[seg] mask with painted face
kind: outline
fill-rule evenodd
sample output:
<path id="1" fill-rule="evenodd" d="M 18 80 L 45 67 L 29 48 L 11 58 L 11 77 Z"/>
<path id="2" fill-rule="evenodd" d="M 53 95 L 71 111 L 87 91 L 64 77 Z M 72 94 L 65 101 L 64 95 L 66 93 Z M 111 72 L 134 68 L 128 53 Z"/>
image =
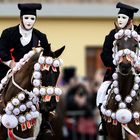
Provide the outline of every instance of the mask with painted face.
<path id="1" fill-rule="evenodd" d="M 36 20 L 36 16 L 34 15 L 23 15 L 22 18 L 22 24 L 26 31 L 27 30 L 31 30 L 32 29 L 34 25 Z"/>
<path id="2" fill-rule="evenodd" d="M 123 14 L 118 14 L 118 16 L 117 21 L 118 25 L 121 29 L 126 27 L 127 23 L 128 25 L 129 17 L 127 15 Z"/>

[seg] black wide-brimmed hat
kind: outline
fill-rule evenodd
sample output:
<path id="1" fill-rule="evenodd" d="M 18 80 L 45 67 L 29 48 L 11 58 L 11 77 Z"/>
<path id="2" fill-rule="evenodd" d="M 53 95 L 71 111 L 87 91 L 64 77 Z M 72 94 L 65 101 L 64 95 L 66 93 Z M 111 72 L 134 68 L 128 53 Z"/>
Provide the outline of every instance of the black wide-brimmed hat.
<path id="1" fill-rule="evenodd" d="M 119 10 L 118 14 L 124 14 L 128 16 L 129 18 L 133 19 L 134 13 L 136 13 L 140 10 L 137 8 L 133 7 L 129 5 L 124 4 L 120 2 L 118 4 L 117 2 L 116 8 L 120 8 L 120 12 Z"/>
<path id="2" fill-rule="evenodd" d="M 40 3 L 22 3 L 20 4 L 19 2 L 18 7 L 20 11 L 20 16 L 27 15 L 27 14 L 30 15 L 35 15 L 36 17 L 36 10 L 41 10 L 42 6 Z"/>

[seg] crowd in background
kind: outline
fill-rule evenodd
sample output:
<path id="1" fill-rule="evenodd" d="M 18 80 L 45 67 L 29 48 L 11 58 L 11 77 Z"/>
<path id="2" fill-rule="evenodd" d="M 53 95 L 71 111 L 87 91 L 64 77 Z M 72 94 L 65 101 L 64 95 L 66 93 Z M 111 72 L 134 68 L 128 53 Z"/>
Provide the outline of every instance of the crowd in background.
<path id="1" fill-rule="evenodd" d="M 96 106 L 96 97 L 97 91 L 99 87 L 103 80 L 104 72 L 104 70 L 100 69 L 95 72 L 92 79 L 88 79 L 87 77 L 78 77 L 76 72 L 76 68 L 74 67 L 67 67 L 63 69 L 61 77 L 58 83 L 61 87 L 63 91 L 63 96 L 62 94 L 58 106 L 59 109 L 59 104 L 61 104 L 61 108 L 59 114 L 61 117 L 60 113 L 64 114 L 63 115 L 63 120 L 62 124 L 63 124 L 62 128 L 63 138 L 67 140 L 83 140 L 81 139 L 88 140 L 97 140 L 99 139 L 98 134 L 98 128 L 100 117 L 98 110 Z"/>

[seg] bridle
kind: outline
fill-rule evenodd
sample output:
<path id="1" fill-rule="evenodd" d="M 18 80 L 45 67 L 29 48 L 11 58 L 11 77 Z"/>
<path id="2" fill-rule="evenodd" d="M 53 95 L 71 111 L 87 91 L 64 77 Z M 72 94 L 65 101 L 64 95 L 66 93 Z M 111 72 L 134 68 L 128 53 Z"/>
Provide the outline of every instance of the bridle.
<path id="1" fill-rule="evenodd" d="M 121 124 L 122 128 L 123 129 L 124 129 L 136 138 L 139 139 L 137 135 L 138 134 L 133 133 L 128 127 L 127 124 L 133 120 L 134 120 L 136 126 L 137 125 L 138 125 L 140 117 L 139 112 L 137 111 L 130 110 L 128 107 L 132 102 L 138 95 L 138 93 L 140 82 L 140 78 L 139 76 L 140 74 L 136 73 L 135 69 L 138 63 L 139 65 L 140 63 L 140 58 L 139 60 L 140 53 L 139 48 L 140 47 L 138 42 L 140 41 L 140 35 L 138 35 L 135 31 L 125 30 L 120 30 L 119 32 L 115 34 L 115 39 L 116 39 L 113 44 L 114 44 L 113 51 L 113 64 L 117 66 L 115 73 L 112 75 L 113 79 L 113 81 L 108 91 L 108 95 L 106 95 L 105 99 L 102 106 L 101 107 L 101 111 L 105 118 L 108 123 L 113 122 L 113 125 L 117 125 L 118 121 Z M 121 75 L 125 76 L 129 75 L 129 74 L 131 71 L 133 76 L 134 74 L 134 84 L 129 94 L 123 99 L 120 93 L 118 86 L 118 73 Z M 136 52 L 134 52 L 128 49 L 118 50 L 117 41 L 117 40 L 121 38 L 125 36 L 126 39 L 129 38 L 133 37 L 137 42 L 139 47 L 137 48 L 136 47 Z M 120 63 L 124 60 L 120 60 L 125 56 L 126 61 L 128 61 L 131 65 L 131 69 L 126 74 L 121 72 L 119 68 Z M 108 107 L 108 101 L 112 92 L 114 95 L 114 99 L 116 103 L 117 101 L 118 107 L 119 108 L 115 111 L 114 111 L 109 108 Z M 125 136 L 122 132 L 123 137 Z M 125 124 L 125 128 L 124 126 Z"/>
<path id="2" fill-rule="evenodd" d="M 115 41 L 113 43 L 113 47 L 112 49 L 113 53 L 112 57 L 113 55 L 113 64 L 117 66 L 117 67 L 116 71 L 120 73 L 122 75 L 127 75 L 131 72 L 133 72 L 134 75 L 135 73 L 135 69 L 138 64 L 140 64 L 140 60 L 139 55 L 140 57 L 140 50 L 139 52 L 140 48 L 139 43 L 140 39 L 140 35 L 138 35 L 136 31 L 132 31 L 127 29 L 126 30 L 120 29 L 122 30 L 118 30 L 120 31 L 114 35 L 115 39 Z M 125 42 L 126 41 L 130 38 L 132 38 L 137 42 L 138 46 L 137 48 L 136 46 L 136 52 L 135 52 L 131 50 L 126 48 L 124 49 L 119 50 L 119 47 L 117 45 L 118 40 L 122 39 L 120 38 L 124 38 Z M 121 72 L 119 67 L 120 63 L 124 61 L 124 59 L 125 57 L 125 61 L 126 61 L 131 64 L 131 69 L 126 74 Z"/>
<path id="3" fill-rule="evenodd" d="M 44 87 L 40 84 L 42 84 L 41 79 L 41 70 L 49 70 L 49 66 L 53 66 L 53 70 L 56 71 L 56 67 L 58 67 L 62 65 L 62 60 L 60 59 L 56 59 L 54 60 L 50 57 L 45 57 L 41 54 L 43 54 L 43 49 L 41 48 L 34 48 L 33 50 L 26 54 L 24 56 L 16 65 L 12 70 L 10 69 L 7 74 L 6 77 L 3 78 L 0 84 L 0 90 L 2 90 L 8 82 L 10 78 L 12 78 L 12 82 L 14 86 L 20 90 L 20 91 L 15 98 L 14 96 L 5 106 L 4 111 L 5 109 L 5 114 L 1 115 L 1 121 L 4 126 L 8 129 L 8 133 L 9 131 L 11 135 L 13 132 L 12 129 L 17 127 L 19 123 L 21 126 L 21 130 L 23 131 L 30 128 L 35 125 L 34 120 L 38 118 L 39 116 L 38 108 L 39 96 L 43 97 L 41 98 L 46 98 L 46 96 L 51 96 L 55 95 L 57 99 L 62 93 L 61 89 L 60 89 L 57 87 Z M 36 53 L 40 53 L 40 57 L 39 55 L 38 61 L 34 66 L 34 71 L 32 77 L 31 83 L 32 83 L 34 88 L 33 89 L 32 91 L 28 91 L 28 90 L 21 87 L 15 80 L 15 73 L 20 70 L 25 63 L 27 63 L 30 58 Z M 21 104 L 21 101 L 24 100 L 26 95 L 28 95 L 28 100 L 25 104 Z M 25 113 L 25 115 L 20 115 L 23 114 L 21 113 L 26 111 L 26 109 L 31 110 L 27 112 L 29 113 Z M 34 139 L 34 137 L 30 138 L 30 139 Z M 18 136 L 16 136 L 13 134 L 15 138 L 16 137 Z M 16 107 L 19 106 L 19 108 Z M 18 139 L 20 139 L 19 136 Z"/>

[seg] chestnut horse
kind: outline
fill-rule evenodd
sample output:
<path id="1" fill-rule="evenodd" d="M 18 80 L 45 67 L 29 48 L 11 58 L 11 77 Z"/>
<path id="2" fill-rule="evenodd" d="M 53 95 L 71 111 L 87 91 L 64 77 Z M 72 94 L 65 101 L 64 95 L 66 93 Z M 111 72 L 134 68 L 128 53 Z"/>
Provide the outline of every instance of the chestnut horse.
<path id="1" fill-rule="evenodd" d="M 140 107 L 139 90 L 140 78 L 137 69 L 137 64 L 138 66 L 140 60 L 139 57 L 140 56 L 139 47 L 140 36 L 138 35 L 136 31 L 132 31 L 127 29 L 125 30 L 121 30 L 115 34 L 115 38 L 113 50 L 113 58 L 114 58 L 113 62 L 116 66 L 116 70 L 114 74 L 112 75 L 113 79 L 113 81 L 108 91 L 108 95 L 106 95 L 105 99 L 101 108 L 102 113 L 106 122 L 107 129 L 108 133 L 108 139 L 111 140 L 139 140 L 140 130 Z"/>
<path id="2" fill-rule="evenodd" d="M 6 140 L 8 136 L 9 134 L 9 136 L 11 140 L 20 139 L 25 139 L 32 140 L 36 139 L 37 134 L 35 134 L 36 121 L 37 119 L 40 115 L 40 109 L 42 105 L 42 99 L 44 102 L 45 101 L 46 106 L 47 113 L 48 112 L 54 109 L 56 105 L 56 94 L 49 94 L 51 92 L 47 92 L 47 86 L 52 86 L 52 90 L 55 85 L 59 75 L 59 67 L 61 62 L 60 61 L 56 59 L 63 51 L 65 47 L 63 47 L 54 52 L 48 52 L 48 54 L 44 54 L 47 56 L 43 56 L 43 49 L 41 48 L 36 48 L 31 51 L 27 54 L 24 55 L 23 59 L 22 59 L 17 63 L 15 68 L 7 73 L 6 77 L 3 78 L 0 85 L 1 95 L 1 102 L 0 106 L 1 122 L 2 122 L 0 128 L 0 140 Z M 50 67 L 52 67 L 55 72 L 50 74 Z M 49 95 L 50 99 L 46 101 L 44 99 L 44 98 Z M 51 82 L 51 80 L 53 76 L 53 80 Z M 43 117 L 43 113 L 41 111 L 42 115 Z M 54 106 L 54 108 L 51 107 Z M 7 132 L 8 129 L 8 133 Z"/>

